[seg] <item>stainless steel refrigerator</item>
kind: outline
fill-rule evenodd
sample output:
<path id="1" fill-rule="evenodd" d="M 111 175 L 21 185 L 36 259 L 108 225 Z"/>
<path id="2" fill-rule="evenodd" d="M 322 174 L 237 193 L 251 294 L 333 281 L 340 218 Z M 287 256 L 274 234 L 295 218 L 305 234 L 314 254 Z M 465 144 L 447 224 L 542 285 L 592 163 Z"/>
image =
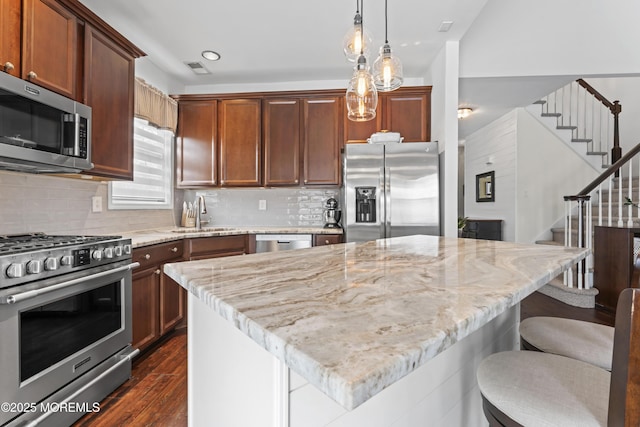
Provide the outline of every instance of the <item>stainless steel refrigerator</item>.
<path id="1" fill-rule="evenodd" d="M 420 143 L 358 144 L 350 144 L 345 147 L 343 162 L 342 221 L 346 242 L 362 241 L 416 234 L 440 235 L 440 208 L 439 157 L 437 141 Z"/>

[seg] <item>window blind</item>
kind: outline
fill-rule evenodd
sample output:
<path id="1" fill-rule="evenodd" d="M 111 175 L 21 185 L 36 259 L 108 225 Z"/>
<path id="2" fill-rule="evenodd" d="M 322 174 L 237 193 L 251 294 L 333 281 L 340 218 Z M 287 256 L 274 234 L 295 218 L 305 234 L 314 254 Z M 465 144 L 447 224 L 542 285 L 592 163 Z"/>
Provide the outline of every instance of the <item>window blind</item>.
<path id="1" fill-rule="evenodd" d="M 172 208 L 172 169 L 173 133 L 167 130 L 159 129 L 149 124 L 146 120 L 134 118 L 134 181 L 111 182 L 109 202 L 112 209 Z"/>

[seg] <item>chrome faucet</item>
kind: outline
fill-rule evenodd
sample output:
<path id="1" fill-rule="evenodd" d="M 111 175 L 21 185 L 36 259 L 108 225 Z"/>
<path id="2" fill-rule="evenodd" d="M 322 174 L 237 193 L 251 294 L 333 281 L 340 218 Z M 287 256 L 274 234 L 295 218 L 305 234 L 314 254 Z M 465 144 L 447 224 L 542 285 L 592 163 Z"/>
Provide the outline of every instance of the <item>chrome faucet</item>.
<path id="1" fill-rule="evenodd" d="M 196 221 L 195 226 L 198 230 L 202 229 L 201 215 L 207 213 L 206 205 L 204 195 L 199 195 L 201 196 L 198 196 L 195 203 L 196 213 Z"/>

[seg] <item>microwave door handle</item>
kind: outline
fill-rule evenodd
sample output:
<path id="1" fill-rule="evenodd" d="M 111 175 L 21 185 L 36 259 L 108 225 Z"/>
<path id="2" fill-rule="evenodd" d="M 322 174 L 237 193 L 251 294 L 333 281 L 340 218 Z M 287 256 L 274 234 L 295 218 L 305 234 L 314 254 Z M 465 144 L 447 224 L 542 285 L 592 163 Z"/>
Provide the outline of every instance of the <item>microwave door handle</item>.
<path id="1" fill-rule="evenodd" d="M 80 122 L 81 122 L 79 113 L 75 113 L 74 116 L 74 146 L 73 151 L 74 151 L 73 155 L 77 157 L 79 157 L 81 153 L 80 150 Z"/>
<path id="2" fill-rule="evenodd" d="M 58 284 L 39 289 L 28 291 L 7 296 L 0 298 L 0 304 L 5 305 L 17 303 L 24 300 L 31 299 L 43 294 L 76 285 L 80 283 L 106 276 L 116 273 L 133 269 L 141 265 L 137 262 L 132 262 L 134 263 L 104 271 L 87 276 L 65 281 Z"/>

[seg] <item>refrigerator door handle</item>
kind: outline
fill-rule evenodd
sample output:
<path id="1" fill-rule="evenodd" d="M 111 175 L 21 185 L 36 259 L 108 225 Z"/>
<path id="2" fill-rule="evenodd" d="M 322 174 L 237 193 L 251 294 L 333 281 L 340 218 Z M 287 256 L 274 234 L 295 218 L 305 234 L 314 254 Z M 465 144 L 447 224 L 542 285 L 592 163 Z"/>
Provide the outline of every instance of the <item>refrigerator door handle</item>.
<path id="1" fill-rule="evenodd" d="M 381 167 L 379 171 L 379 193 L 377 196 L 377 201 L 379 212 L 379 216 L 378 220 L 380 225 L 379 234 L 379 238 L 386 238 L 386 226 L 385 219 L 387 214 L 386 209 L 386 193 L 385 168 Z"/>

